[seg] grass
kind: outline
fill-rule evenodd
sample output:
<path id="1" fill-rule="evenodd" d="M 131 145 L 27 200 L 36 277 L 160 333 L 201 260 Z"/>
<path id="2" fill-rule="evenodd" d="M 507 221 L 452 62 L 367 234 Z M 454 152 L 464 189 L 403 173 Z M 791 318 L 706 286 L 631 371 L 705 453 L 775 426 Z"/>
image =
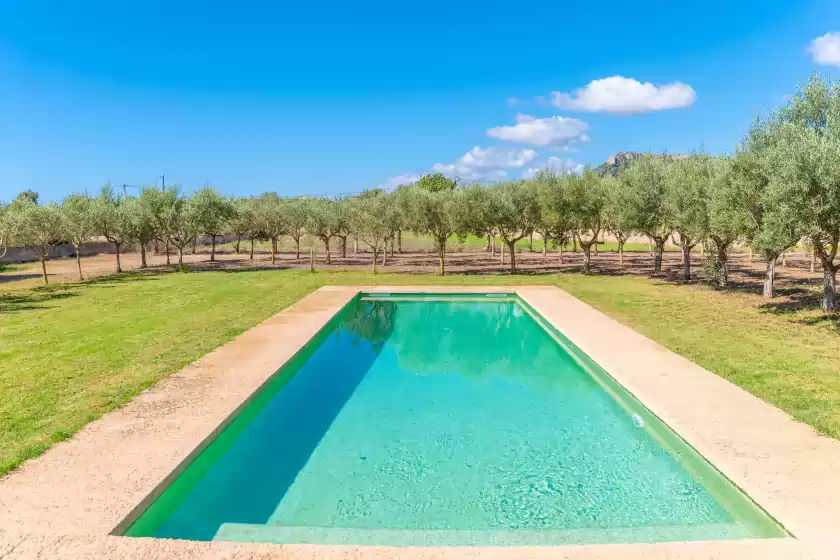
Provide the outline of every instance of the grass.
<path id="1" fill-rule="evenodd" d="M 0 296 L 0 475 L 61 440 L 69 437 L 88 422 L 121 405 L 146 388 L 323 285 L 328 284 L 555 284 L 675 351 L 730 380 L 830 436 L 840 437 L 840 377 L 837 373 L 838 326 L 832 321 L 821 321 L 816 312 L 768 313 L 756 295 L 737 292 L 717 292 L 704 287 L 667 284 L 640 277 L 561 275 L 515 276 L 446 276 L 383 274 L 375 277 L 366 272 L 260 271 L 128 274 L 75 284 L 16 292 Z"/>

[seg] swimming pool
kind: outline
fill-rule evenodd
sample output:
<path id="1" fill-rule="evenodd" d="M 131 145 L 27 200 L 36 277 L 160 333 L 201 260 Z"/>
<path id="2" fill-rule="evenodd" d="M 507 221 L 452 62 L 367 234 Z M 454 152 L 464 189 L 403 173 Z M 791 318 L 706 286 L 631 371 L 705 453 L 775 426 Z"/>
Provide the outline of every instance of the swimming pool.
<path id="1" fill-rule="evenodd" d="M 504 294 L 457 296 L 409 294 L 376 294 L 353 299 L 288 365 L 279 371 L 205 450 L 182 472 L 126 531 L 126 535 L 191 539 L 301 543 L 398 545 L 523 545 L 640 542 L 778 537 L 786 534 L 773 520 L 518 297 Z"/>

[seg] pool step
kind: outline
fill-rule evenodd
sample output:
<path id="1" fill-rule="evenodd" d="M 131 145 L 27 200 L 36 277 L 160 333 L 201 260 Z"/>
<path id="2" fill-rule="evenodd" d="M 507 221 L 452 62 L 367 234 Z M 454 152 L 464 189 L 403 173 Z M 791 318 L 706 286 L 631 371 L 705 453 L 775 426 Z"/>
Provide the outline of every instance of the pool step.
<path id="1" fill-rule="evenodd" d="M 392 546 L 513 546 L 649 542 L 741 539 L 750 537 L 749 532 L 739 524 L 678 525 L 611 529 L 529 530 L 500 530 L 496 531 L 444 530 L 365 529 L 289 526 L 273 524 L 258 524 L 224 523 L 212 540 L 243 542 L 260 542 L 280 544 L 332 544 Z"/>

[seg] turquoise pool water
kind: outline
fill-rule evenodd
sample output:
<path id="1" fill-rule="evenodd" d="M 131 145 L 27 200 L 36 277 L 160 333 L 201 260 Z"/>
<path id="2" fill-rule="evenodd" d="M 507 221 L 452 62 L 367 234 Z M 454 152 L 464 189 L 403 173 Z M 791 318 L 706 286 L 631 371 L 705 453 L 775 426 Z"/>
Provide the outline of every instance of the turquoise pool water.
<path id="1" fill-rule="evenodd" d="M 190 539 L 333 544 L 416 545 L 523 545 L 729 539 L 784 536 L 784 530 L 525 304 L 513 297 L 423 298 L 396 296 L 358 299 L 347 306 L 290 365 L 280 371 L 229 426 L 198 457 L 129 528 L 126 535 Z"/>

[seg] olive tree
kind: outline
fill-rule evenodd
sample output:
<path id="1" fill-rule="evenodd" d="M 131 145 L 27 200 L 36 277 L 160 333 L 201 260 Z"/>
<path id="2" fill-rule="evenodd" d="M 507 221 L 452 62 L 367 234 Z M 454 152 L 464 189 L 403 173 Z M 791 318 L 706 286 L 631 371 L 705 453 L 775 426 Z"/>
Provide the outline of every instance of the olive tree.
<path id="1" fill-rule="evenodd" d="M 126 244 L 131 243 L 137 239 L 137 224 L 132 213 L 135 209 L 134 205 L 129 204 L 125 197 L 120 196 L 108 185 L 102 189 L 101 193 L 92 203 L 92 218 L 96 233 L 103 236 L 115 246 L 116 272 L 122 272 L 120 257 L 121 248 Z"/>
<path id="2" fill-rule="evenodd" d="M 306 199 L 288 199 L 282 201 L 281 209 L 285 226 L 285 234 L 290 236 L 295 241 L 296 251 L 296 259 L 300 261 L 300 239 L 304 235 L 309 218 L 307 212 Z"/>
<path id="3" fill-rule="evenodd" d="M 173 202 L 172 213 L 172 228 L 169 233 L 171 243 L 177 248 L 179 269 L 184 271 L 183 257 L 184 251 L 187 246 L 194 241 L 196 237 L 201 231 L 201 226 L 197 217 L 197 213 L 192 198 L 185 197 L 175 190 L 176 196 Z"/>
<path id="4" fill-rule="evenodd" d="M 728 285 L 728 257 L 731 246 L 748 231 L 750 220 L 749 214 L 744 206 L 738 201 L 738 191 L 734 176 L 733 159 L 726 157 L 717 157 L 709 160 L 709 183 L 705 194 L 708 213 L 708 229 L 707 234 L 708 244 L 714 252 L 711 258 L 714 270 L 714 283 L 722 289 Z"/>
<path id="5" fill-rule="evenodd" d="M 154 238 L 163 243 L 165 248 L 166 265 L 170 265 L 170 246 L 172 242 L 172 237 L 177 228 L 177 222 L 179 218 L 178 209 L 180 193 L 179 187 L 172 185 L 160 188 L 150 187 L 143 189 L 139 198 L 142 209 L 150 223 Z"/>
<path id="6" fill-rule="evenodd" d="M 226 233 L 234 213 L 234 208 L 229 199 L 221 195 L 212 186 L 206 186 L 192 197 L 191 201 L 195 224 L 201 234 L 211 236 L 211 248 L 210 261 L 215 262 L 216 237 Z"/>
<path id="7" fill-rule="evenodd" d="M 255 216 L 254 212 L 255 206 L 253 198 L 229 198 L 232 210 L 231 218 L 229 222 L 229 229 L 232 234 L 236 236 L 234 247 L 236 254 L 240 253 L 242 239 L 247 237 L 251 242 L 251 254 L 250 258 L 253 259 L 253 247 L 255 235 Z"/>
<path id="8" fill-rule="evenodd" d="M 63 223 L 63 227 L 66 238 L 73 246 L 75 251 L 79 280 L 83 280 L 81 261 L 81 246 L 92 239 L 96 232 L 96 228 L 93 218 L 93 200 L 86 194 L 73 194 L 63 200 L 60 206 Z"/>
<path id="9" fill-rule="evenodd" d="M 524 181 L 513 181 L 501 183 L 488 188 L 489 196 L 486 216 L 488 223 L 493 224 L 494 229 L 499 232 L 499 236 L 508 248 L 510 253 L 510 269 L 513 274 L 517 273 L 515 246 L 517 242 L 530 234 L 538 224 L 540 219 L 540 208 L 537 191 L 533 183 Z"/>
<path id="10" fill-rule="evenodd" d="M 46 205 L 40 205 L 28 198 L 18 198 L 7 211 L 8 226 L 10 234 L 9 242 L 29 249 L 36 253 L 41 264 L 42 278 L 45 285 L 49 283 L 46 265 L 46 261 L 52 247 L 61 242 L 65 236 L 64 221 L 59 207 L 53 203 Z"/>
<path id="11" fill-rule="evenodd" d="M 620 176 L 623 183 L 624 199 L 634 229 L 647 235 L 655 244 L 654 263 L 654 273 L 659 274 L 661 270 L 665 243 L 673 232 L 673 225 L 667 197 L 666 164 L 660 157 L 646 156 L 634 161 Z"/>
<path id="12" fill-rule="evenodd" d="M 776 147 L 780 136 L 778 119 L 771 118 L 763 121 L 756 120 L 732 160 L 732 196 L 734 203 L 749 216 L 746 235 L 751 245 L 766 261 L 766 271 L 762 295 L 767 298 L 773 297 L 776 259 L 786 250 L 795 245 L 802 236 L 801 216 L 793 205 L 789 204 L 787 187 L 778 179 L 777 174 L 780 164 L 778 158 L 781 153 Z"/>
<path id="13" fill-rule="evenodd" d="M 624 267 L 624 247 L 627 241 L 635 232 L 634 228 L 635 224 L 631 208 L 624 200 L 626 184 L 610 176 L 605 176 L 602 181 L 605 199 L 604 214 L 604 229 L 614 236 L 616 240 L 619 258 L 619 266 Z"/>
<path id="14" fill-rule="evenodd" d="M 604 226 L 607 201 L 607 193 L 605 187 L 604 179 L 594 171 L 588 171 L 579 177 L 567 177 L 566 182 L 566 194 L 570 211 L 570 218 L 573 233 L 577 238 L 584 255 L 583 266 L 584 272 L 589 273 L 591 269 L 591 250 Z"/>
<path id="15" fill-rule="evenodd" d="M 338 203 L 334 201 L 322 198 L 317 198 L 304 201 L 307 219 L 305 230 L 311 235 L 318 238 L 323 242 L 325 249 L 325 264 L 331 264 L 330 245 L 331 241 L 336 235 L 339 226 L 337 209 Z M 310 254 L 314 251 L 313 245 L 310 241 Z"/>
<path id="16" fill-rule="evenodd" d="M 372 272 L 376 274 L 379 255 L 384 253 L 395 230 L 395 220 L 394 215 L 396 211 L 391 196 L 380 192 L 367 192 L 353 199 L 351 203 L 350 220 L 351 230 L 356 238 L 369 247 L 373 255 L 372 264 Z"/>
<path id="17" fill-rule="evenodd" d="M 814 76 L 808 84 L 799 90 L 781 114 L 782 122 L 778 130 L 778 142 L 774 143 L 775 153 L 772 159 L 775 169 L 774 179 L 779 182 L 778 188 L 784 192 L 784 203 L 795 208 L 803 228 L 803 232 L 809 239 L 822 265 L 823 273 L 823 289 L 822 308 L 826 313 L 840 309 L 836 294 L 836 274 L 840 264 L 835 262 L 840 241 L 840 85 Z"/>
<path id="18" fill-rule="evenodd" d="M 711 158 L 704 155 L 694 155 L 667 164 L 665 174 L 666 191 L 665 195 L 672 226 L 677 235 L 682 252 L 683 270 L 683 280 L 687 282 L 691 279 L 691 250 L 707 236 L 709 227 L 709 217 L 707 203 L 707 192 L 711 177 Z"/>
<path id="19" fill-rule="evenodd" d="M 563 178 L 553 168 L 546 168 L 538 171 L 532 180 L 537 191 L 540 212 L 539 219 L 534 229 L 543 239 L 543 257 L 547 255 L 548 242 L 553 239 L 557 242 L 559 249 L 559 258 L 562 265 L 563 244 L 571 228 L 570 210 L 568 198 L 565 192 L 565 184 Z"/>
<path id="20" fill-rule="evenodd" d="M 438 255 L 439 263 L 439 275 L 445 275 L 446 243 L 451 236 L 461 231 L 466 222 L 460 218 L 464 214 L 455 206 L 463 204 L 463 195 L 459 192 L 448 190 L 437 190 L 413 189 L 410 198 L 410 204 L 409 208 L 410 216 L 408 222 L 410 226 L 416 233 L 428 235 L 433 238 Z"/>
<path id="21" fill-rule="evenodd" d="M 288 229 L 286 219 L 287 215 L 284 201 L 280 199 L 276 193 L 264 193 L 262 196 L 255 200 L 254 205 L 255 227 L 254 232 L 254 237 L 261 237 L 270 240 L 271 244 L 271 263 L 275 265 L 276 261 L 277 248 L 279 240 L 282 236 L 288 233 Z"/>
<path id="22" fill-rule="evenodd" d="M 350 203 L 348 199 L 335 199 L 332 209 L 334 213 L 334 236 L 340 240 L 340 256 L 345 259 L 347 255 L 347 239 L 351 232 L 350 215 Z"/>

